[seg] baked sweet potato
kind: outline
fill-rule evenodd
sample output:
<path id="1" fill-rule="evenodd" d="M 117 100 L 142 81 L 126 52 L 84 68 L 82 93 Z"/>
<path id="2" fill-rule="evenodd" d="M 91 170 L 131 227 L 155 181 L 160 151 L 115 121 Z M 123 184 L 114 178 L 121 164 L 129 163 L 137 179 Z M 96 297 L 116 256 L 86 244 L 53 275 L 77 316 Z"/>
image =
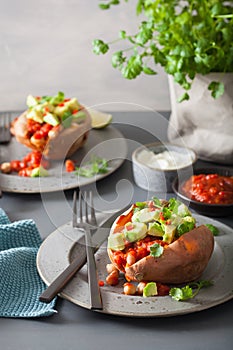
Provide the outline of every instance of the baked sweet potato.
<path id="1" fill-rule="evenodd" d="M 111 261 L 117 269 L 125 273 L 127 280 L 138 281 L 153 281 L 168 284 L 180 284 L 190 282 L 199 278 L 205 269 L 213 252 L 214 244 L 214 240 L 212 232 L 204 225 L 198 227 L 194 227 L 187 232 L 180 234 L 180 230 L 178 226 L 184 223 L 190 215 L 185 206 L 186 213 L 184 217 L 177 218 L 171 210 L 169 214 L 169 204 L 162 205 L 160 208 L 152 205 L 148 206 L 148 202 L 144 202 L 147 203 L 143 210 L 148 209 L 147 215 L 150 210 L 154 212 L 158 211 L 160 213 L 154 215 L 156 224 L 167 226 L 172 225 L 172 220 L 180 222 L 173 231 L 173 237 L 171 242 L 167 242 L 167 236 L 164 240 L 165 233 L 158 236 L 149 234 L 153 231 L 148 230 L 152 225 L 149 216 L 145 217 L 145 223 L 147 227 L 147 235 L 143 235 L 141 239 L 131 239 L 131 242 L 127 241 L 129 237 L 127 227 L 133 232 L 133 225 L 136 232 L 137 230 L 138 221 L 134 221 L 135 214 L 129 216 L 135 211 L 135 206 L 130 209 L 115 221 L 111 230 L 108 246 L 108 254 Z M 128 223 L 121 225 L 121 221 L 127 217 L 131 220 Z M 155 249 L 159 248 L 159 253 L 153 254 L 154 249 Z M 165 213 L 172 218 L 168 219 L 164 217 Z M 136 207 L 136 213 L 141 211 Z M 118 234 L 117 240 L 113 237 Z M 177 207 L 184 205 L 179 203 Z M 139 217 L 137 213 L 136 220 Z"/>
<path id="2" fill-rule="evenodd" d="M 78 103 L 76 99 L 64 99 L 63 93 L 59 99 L 63 98 L 64 102 L 58 103 L 59 101 L 52 104 L 48 98 L 40 102 L 44 98 L 41 98 L 30 96 L 30 102 L 33 98 L 33 105 L 13 121 L 11 127 L 12 134 L 16 137 L 17 141 L 33 150 L 37 150 L 43 153 L 43 156 L 49 159 L 54 160 L 64 159 L 65 157 L 69 157 L 78 149 L 83 146 L 87 139 L 91 126 L 91 118 L 87 110 L 80 105 Z M 71 101 L 66 109 L 64 109 L 64 105 L 69 103 Z M 51 101 L 55 97 L 50 97 Z M 50 116 L 47 120 L 46 117 Z M 50 118 L 49 122 L 46 121 Z"/>

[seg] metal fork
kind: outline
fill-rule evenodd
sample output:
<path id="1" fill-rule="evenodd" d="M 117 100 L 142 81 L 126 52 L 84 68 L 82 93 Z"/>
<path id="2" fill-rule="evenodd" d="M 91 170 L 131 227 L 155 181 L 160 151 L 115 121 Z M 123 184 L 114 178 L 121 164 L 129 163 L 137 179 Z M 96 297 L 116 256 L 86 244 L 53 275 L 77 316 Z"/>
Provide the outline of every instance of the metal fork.
<path id="1" fill-rule="evenodd" d="M 65 270 L 58 275 L 55 279 L 40 296 L 39 300 L 43 302 L 48 303 L 61 291 L 73 277 L 78 270 L 84 265 L 87 260 L 87 254 L 90 257 L 88 265 L 88 269 L 92 269 L 88 275 L 91 280 L 91 283 L 89 283 L 91 303 L 91 308 L 96 309 L 102 309 L 102 305 L 100 293 L 98 283 L 94 257 L 92 256 L 95 250 L 91 242 L 87 240 L 87 241 L 85 252 L 81 250 L 79 256 L 72 261 L 66 268 Z M 88 233 L 97 229 L 97 223 L 93 204 L 93 200 L 92 193 L 89 194 L 90 198 L 90 204 L 89 206 L 86 199 L 85 209 L 86 221 L 88 224 L 83 222 L 83 206 L 81 205 L 83 201 L 81 197 L 82 195 L 80 190 L 79 195 L 79 212 L 81 220 L 78 223 L 77 206 L 77 193 L 78 192 L 74 191 L 73 200 L 73 220 L 72 224 L 74 228 L 80 228 L 85 226 L 84 231 Z M 77 242 L 81 245 L 85 245 L 86 241 L 85 237 L 82 236 Z M 88 206 L 91 210 L 91 214 L 92 215 L 88 216 Z M 86 238 L 90 238 L 90 235 Z M 87 197 L 87 193 L 85 196 Z"/>
<path id="2" fill-rule="evenodd" d="M 83 229 L 85 236 L 85 242 L 87 258 L 88 281 L 90 297 L 90 309 L 102 309 L 102 303 L 101 296 L 98 283 L 97 271 L 95 259 L 94 255 L 95 249 L 92 243 L 91 233 L 96 230 L 97 224 L 93 202 L 93 198 L 91 190 L 89 194 L 85 191 L 83 196 L 81 190 L 79 193 L 79 221 L 77 221 L 77 211 L 75 203 L 76 203 L 76 192 L 74 192 L 74 206 L 73 227 L 77 227 Z M 88 201 L 88 196 L 89 198 L 89 204 Z M 90 215 L 88 214 L 90 210 Z M 83 213 L 84 210 L 85 216 Z"/>
<path id="3" fill-rule="evenodd" d="M 0 115 L 0 143 L 2 144 L 6 144 L 10 142 L 11 138 L 10 126 L 11 118 L 11 113 L 7 112 L 1 112 Z"/>

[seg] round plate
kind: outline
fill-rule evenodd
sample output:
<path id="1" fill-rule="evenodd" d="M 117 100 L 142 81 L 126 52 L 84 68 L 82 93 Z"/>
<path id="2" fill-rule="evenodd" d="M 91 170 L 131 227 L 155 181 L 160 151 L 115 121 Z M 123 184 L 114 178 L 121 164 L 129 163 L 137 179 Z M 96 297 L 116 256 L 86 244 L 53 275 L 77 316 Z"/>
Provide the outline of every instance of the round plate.
<path id="1" fill-rule="evenodd" d="M 202 279 L 211 280 L 215 283 L 211 287 L 201 290 L 195 298 L 185 302 L 179 302 L 174 300 L 169 296 L 144 298 L 140 296 L 130 296 L 122 294 L 123 290 L 123 278 L 118 285 L 113 287 L 106 285 L 100 288 L 103 302 L 103 310 L 99 311 L 103 313 L 116 315 L 138 317 L 156 317 L 182 315 L 207 309 L 231 299 L 233 296 L 233 269 L 232 271 L 233 257 L 232 253 L 233 245 L 233 230 L 227 226 L 215 220 L 197 215 L 195 215 L 198 225 L 208 223 L 215 225 L 220 231 L 219 236 L 215 237 L 215 245 L 213 254 L 205 271 L 202 276 Z M 70 222 L 50 234 L 40 247 L 37 257 L 37 265 L 39 273 L 44 282 L 48 285 L 60 274 L 74 257 L 78 255 L 80 247 L 75 243 L 80 237 L 72 227 Z M 72 302 L 85 308 L 89 308 L 89 296 L 86 265 L 81 269 L 63 290 L 60 296 Z M 106 264 L 110 262 L 106 250 L 106 241 L 101 247 L 96 254 L 96 259 L 98 274 L 100 280 L 105 280 L 107 275 L 106 270 Z"/>
<path id="2" fill-rule="evenodd" d="M 174 193 L 186 204 L 192 209 L 201 214 L 213 217 L 220 217 L 232 215 L 233 211 L 233 204 L 227 204 L 223 205 L 219 204 L 211 204 L 199 202 L 189 198 L 181 192 L 182 184 L 189 178 L 182 178 L 182 182 L 180 185 L 177 177 L 173 182 L 172 187 Z M 225 168 L 202 168 L 194 170 L 194 175 L 203 174 L 211 174 L 216 173 L 223 176 L 233 176 L 233 169 Z"/>
<path id="3" fill-rule="evenodd" d="M 62 190 L 67 190 L 94 182 L 107 176 L 116 170 L 124 161 L 127 155 L 127 144 L 122 134 L 112 126 L 109 126 L 100 130 L 91 130 L 87 141 L 83 148 L 78 150 L 71 158 L 77 162 L 77 164 L 84 164 L 90 160 L 92 156 L 97 156 L 101 158 L 105 158 L 108 162 L 109 166 L 109 170 L 107 173 L 98 175 L 94 177 L 88 178 L 78 176 L 73 173 L 66 172 L 62 161 L 53 161 L 49 170 L 49 176 L 37 178 L 21 177 L 17 175 L 5 174 L 0 174 L 1 189 L 6 192 L 29 193 L 41 193 L 52 192 Z M 17 159 L 22 159 L 30 150 L 26 147 L 20 144 L 13 137 L 9 145 L 1 145 L 1 162 Z"/>

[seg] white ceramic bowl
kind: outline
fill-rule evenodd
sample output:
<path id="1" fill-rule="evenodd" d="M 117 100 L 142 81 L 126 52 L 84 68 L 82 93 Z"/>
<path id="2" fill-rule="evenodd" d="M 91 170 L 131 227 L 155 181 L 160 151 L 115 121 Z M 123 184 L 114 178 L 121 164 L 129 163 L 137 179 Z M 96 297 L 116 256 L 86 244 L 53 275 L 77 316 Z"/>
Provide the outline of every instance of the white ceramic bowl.
<path id="1" fill-rule="evenodd" d="M 147 144 L 140 147 L 135 150 L 132 155 L 132 162 L 134 179 L 136 184 L 140 187 L 149 191 L 159 192 L 163 193 L 172 192 L 172 182 L 177 176 L 180 180 L 185 176 L 193 174 L 193 166 L 197 159 L 196 153 L 191 149 L 179 146 L 169 143 L 156 142 L 156 143 Z"/>

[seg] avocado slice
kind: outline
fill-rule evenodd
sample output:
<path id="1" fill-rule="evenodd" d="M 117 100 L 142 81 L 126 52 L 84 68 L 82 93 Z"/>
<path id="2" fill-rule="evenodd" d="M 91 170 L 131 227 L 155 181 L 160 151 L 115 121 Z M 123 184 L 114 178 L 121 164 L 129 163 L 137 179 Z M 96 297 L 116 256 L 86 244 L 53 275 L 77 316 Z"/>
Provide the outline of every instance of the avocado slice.
<path id="1" fill-rule="evenodd" d="M 161 225 L 157 222 L 153 222 L 148 224 L 148 233 L 149 235 L 163 237 L 164 233 L 164 232 Z"/>
<path id="2" fill-rule="evenodd" d="M 26 101 L 26 105 L 30 108 L 35 106 L 38 105 L 38 101 L 34 96 L 30 95 L 29 94 Z"/>
<path id="3" fill-rule="evenodd" d="M 157 287 L 157 286 L 155 282 L 150 282 L 146 284 L 146 285 L 143 289 L 143 297 L 147 297 L 154 296 L 158 294 Z"/>
<path id="4" fill-rule="evenodd" d="M 48 171 L 43 167 L 41 166 L 38 167 L 33 169 L 31 175 L 31 177 L 45 177 L 49 175 Z"/>
<path id="5" fill-rule="evenodd" d="M 137 222 L 130 222 L 125 225 L 125 227 L 124 232 L 126 240 L 130 242 L 135 242 L 142 239 L 146 237 L 147 233 L 147 227 L 145 223 Z"/>
<path id="6" fill-rule="evenodd" d="M 135 222 L 141 222 L 146 223 L 151 221 L 156 220 L 159 218 L 159 210 L 150 210 L 150 208 L 144 208 L 140 210 L 135 212 L 132 218 L 132 221 Z"/>
<path id="7" fill-rule="evenodd" d="M 108 238 L 108 248 L 112 249 L 113 250 L 123 250 L 125 247 L 125 237 L 123 233 L 112 233 Z"/>
<path id="8" fill-rule="evenodd" d="M 74 111 L 80 109 L 80 106 L 76 98 L 72 98 L 64 103 L 66 104 L 64 105 L 67 105 L 71 111 Z"/>
<path id="9" fill-rule="evenodd" d="M 168 225 L 164 225 L 164 230 L 165 232 L 163 236 L 163 241 L 164 241 L 169 244 L 173 241 L 175 236 L 176 230 L 176 226 L 172 224 Z"/>
<path id="10" fill-rule="evenodd" d="M 65 104 L 64 102 L 64 105 L 60 106 L 59 105 L 55 107 L 54 112 L 55 114 L 61 118 L 62 118 L 65 113 L 69 111 L 69 107 L 66 102 Z"/>
<path id="11" fill-rule="evenodd" d="M 59 119 L 56 115 L 49 113 L 48 113 L 44 116 L 43 121 L 53 126 L 56 126 L 60 124 L 60 120 Z"/>
<path id="12" fill-rule="evenodd" d="M 31 119 L 37 122 L 42 124 L 43 122 L 43 115 L 42 111 L 35 109 L 31 109 L 33 110 L 29 110 L 29 112 L 27 114 L 27 118 L 30 119 Z"/>

